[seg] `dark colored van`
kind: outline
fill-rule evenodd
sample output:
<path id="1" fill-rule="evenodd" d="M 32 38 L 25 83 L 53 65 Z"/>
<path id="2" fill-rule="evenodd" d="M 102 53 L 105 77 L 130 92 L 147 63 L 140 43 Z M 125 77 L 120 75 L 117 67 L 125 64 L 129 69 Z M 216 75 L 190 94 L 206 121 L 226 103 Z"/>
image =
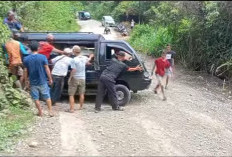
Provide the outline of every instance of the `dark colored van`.
<path id="1" fill-rule="evenodd" d="M 125 62 L 128 66 L 133 67 L 140 65 L 143 67 L 144 71 L 140 72 L 139 71 L 129 72 L 124 73 L 117 79 L 116 84 L 116 88 L 120 105 L 124 105 L 130 101 L 131 97 L 131 91 L 135 92 L 149 88 L 151 81 L 150 76 L 144 64 L 140 59 L 133 48 L 126 42 L 122 40 L 106 40 L 102 35 L 98 34 L 80 32 L 78 33 L 51 33 L 55 36 L 54 45 L 55 47 L 62 50 L 65 48 L 71 48 L 75 45 L 79 45 L 82 50 L 82 55 L 88 56 L 90 53 L 94 53 L 94 59 L 91 65 L 86 66 L 86 95 L 96 95 L 99 78 L 103 70 L 109 65 L 111 60 L 116 52 L 121 50 L 127 52 L 126 55 L 130 60 Z M 26 32 L 21 34 L 27 34 L 29 41 L 33 40 L 40 41 L 45 41 L 46 39 L 47 33 L 32 33 Z M 67 94 L 68 86 L 67 82 L 69 75 L 68 75 L 65 82 L 63 94 Z M 56 56 L 56 53 L 50 56 L 52 58 Z"/>

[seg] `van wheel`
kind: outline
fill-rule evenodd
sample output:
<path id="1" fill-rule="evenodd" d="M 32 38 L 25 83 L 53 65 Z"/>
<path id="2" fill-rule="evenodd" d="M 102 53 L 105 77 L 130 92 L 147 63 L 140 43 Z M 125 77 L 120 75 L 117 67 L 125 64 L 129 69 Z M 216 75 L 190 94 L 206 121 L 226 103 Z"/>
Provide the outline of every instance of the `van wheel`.
<path id="1" fill-rule="evenodd" d="M 119 84 L 117 86 L 116 84 L 116 89 L 118 100 L 119 106 L 124 106 L 129 102 L 131 98 L 131 94 L 129 90 L 125 85 Z M 111 104 L 111 99 L 109 99 L 109 100 Z"/>

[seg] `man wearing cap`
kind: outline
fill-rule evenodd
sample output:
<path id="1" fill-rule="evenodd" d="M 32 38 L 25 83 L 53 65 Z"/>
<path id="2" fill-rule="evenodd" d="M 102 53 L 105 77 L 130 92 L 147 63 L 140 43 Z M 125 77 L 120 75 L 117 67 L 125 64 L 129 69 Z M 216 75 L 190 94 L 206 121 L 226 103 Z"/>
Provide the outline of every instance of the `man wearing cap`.
<path id="1" fill-rule="evenodd" d="M 28 53 L 25 49 L 22 43 L 18 41 L 17 41 L 14 39 L 19 37 L 19 34 L 15 32 L 13 32 L 10 39 L 6 42 L 4 46 L 7 53 L 6 57 L 6 61 L 7 59 L 9 64 L 9 69 L 10 73 L 17 76 L 20 82 L 20 83 L 19 87 L 22 88 L 23 80 L 23 69 L 22 58 L 24 55 L 28 55 Z"/>
<path id="2" fill-rule="evenodd" d="M 85 78 L 86 71 L 85 73 L 86 65 L 87 64 L 92 64 L 88 62 L 90 62 L 94 56 L 94 54 L 90 54 L 89 57 L 83 56 L 81 54 L 81 49 L 79 46 L 75 45 L 73 48 L 73 52 L 75 56 L 71 65 L 71 69 L 72 69 L 68 83 L 69 86 L 68 89 L 69 96 L 70 108 L 69 112 L 74 112 L 74 107 L 75 101 L 74 96 L 77 90 L 79 94 L 79 102 L 80 106 L 79 109 L 82 109 L 84 101 L 85 87 L 85 82 L 86 76 Z"/>
<path id="3" fill-rule="evenodd" d="M 53 84 L 51 90 L 51 97 L 52 103 L 54 106 L 59 99 L 62 93 L 64 84 L 64 79 L 68 72 L 68 69 L 71 64 L 73 59 L 70 57 L 72 53 L 72 50 L 70 48 L 66 48 L 65 47 L 64 52 L 66 52 L 66 55 L 60 55 L 52 59 L 51 61 L 54 66 L 52 72 Z"/>
<path id="4" fill-rule="evenodd" d="M 111 63 L 102 73 L 99 81 L 97 94 L 95 107 L 95 111 L 96 113 L 100 111 L 101 109 L 101 105 L 103 101 L 103 99 L 105 95 L 105 91 L 106 89 L 108 93 L 113 104 L 112 105 L 112 109 L 115 110 L 122 111 L 123 109 L 119 107 L 118 102 L 115 85 L 116 81 L 116 80 L 120 74 L 124 71 L 142 71 L 142 67 L 138 66 L 133 68 L 132 67 L 128 67 L 123 61 L 125 61 L 126 60 L 125 55 L 126 57 L 125 52 L 121 51 L 120 50 L 117 54 L 117 59 L 115 58 L 112 59 Z"/>
<path id="5" fill-rule="evenodd" d="M 7 24 L 8 28 L 12 31 L 14 30 L 24 32 L 24 30 L 20 22 L 15 19 L 15 15 L 13 11 L 10 11 L 7 13 L 7 17 L 4 19 L 3 23 L 6 24 Z"/>
<path id="6" fill-rule="evenodd" d="M 51 52 L 56 52 L 60 54 L 64 54 L 65 52 L 55 48 L 53 45 L 54 40 L 54 36 L 52 34 L 48 34 L 46 38 L 47 41 L 46 42 L 42 41 L 39 43 L 40 45 L 39 51 L 37 51 L 41 54 L 45 55 L 48 60 L 50 59 Z"/>

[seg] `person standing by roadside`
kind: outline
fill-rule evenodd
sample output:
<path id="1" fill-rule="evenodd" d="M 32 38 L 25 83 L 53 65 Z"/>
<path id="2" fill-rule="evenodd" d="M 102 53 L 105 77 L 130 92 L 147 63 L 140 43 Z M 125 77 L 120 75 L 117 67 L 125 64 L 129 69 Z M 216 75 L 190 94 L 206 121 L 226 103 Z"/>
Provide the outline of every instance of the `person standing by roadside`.
<path id="1" fill-rule="evenodd" d="M 167 54 L 166 53 L 166 58 L 170 64 L 170 68 L 166 69 L 166 77 L 167 75 L 166 80 L 165 88 L 166 90 L 168 85 L 169 79 L 172 75 L 173 77 L 174 62 L 174 57 L 176 54 L 176 52 L 171 50 L 171 46 L 169 43 L 166 48 Z"/>
<path id="2" fill-rule="evenodd" d="M 86 64 L 90 64 L 89 62 L 94 56 L 94 54 L 90 54 L 89 57 L 83 56 L 81 54 L 81 49 L 79 46 L 75 45 L 73 48 L 73 52 L 75 56 L 71 65 L 71 69 L 72 69 L 69 80 L 68 81 L 68 86 L 69 84 L 68 90 L 69 96 L 70 108 L 69 112 L 73 113 L 74 111 L 74 107 L 75 101 L 74 97 L 77 90 L 78 90 L 79 94 L 79 105 L 80 105 L 79 109 L 81 109 L 83 108 L 85 89 L 85 84 L 86 74 L 85 70 L 86 68 Z"/>
<path id="3" fill-rule="evenodd" d="M 115 110 L 122 111 L 123 109 L 119 107 L 118 102 L 117 93 L 116 95 L 116 90 L 115 86 L 116 80 L 120 74 L 124 71 L 142 71 L 142 68 L 139 66 L 132 68 L 133 67 L 129 67 L 124 63 L 122 62 L 126 60 L 125 56 L 126 56 L 125 52 L 121 51 L 120 50 L 117 54 L 117 59 L 115 58 L 112 59 L 111 64 L 112 65 L 107 66 L 105 70 L 102 73 L 99 81 L 97 94 L 95 106 L 95 111 L 96 113 L 100 111 L 101 111 L 101 105 L 103 101 L 105 94 L 106 89 L 112 101 L 112 109 Z"/>
<path id="4" fill-rule="evenodd" d="M 132 18 L 131 23 L 131 29 L 133 29 L 135 24 L 134 20 Z"/>
<path id="5" fill-rule="evenodd" d="M 15 15 L 13 11 L 9 11 L 7 14 L 7 16 L 4 20 L 3 23 L 6 24 L 11 31 L 15 30 L 19 31 L 24 32 L 24 31 L 23 27 L 21 23 L 15 19 Z"/>
<path id="6" fill-rule="evenodd" d="M 23 68 L 22 59 L 24 55 L 28 55 L 28 53 L 25 49 L 21 42 L 15 40 L 15 38 L 18 38 L 19 36 L 19 34 L 17 32 L 13 31 L 13 32 L 10 39 L 5 43 L 5 46 L 4 46 L 7 53 L 6 58 L 7 61 L 8 59 L 10 73 L 17 76 L 20 82 L 19 85 L 17 82 L 17 86 L 20 88 L 22 88 L 23 82 Z"/>
<path id="7" fill-rule="evenodd" d="M 70 57 L 72 53 L 72 50 L 70 48 L 66 48 L 65 47 L 64 52 L 69 55 L 60 55 L 52 59 L 51 61 L 54 66 L 52 70 L 52 74 L 53 84 L 51 90 L 51 96 L 52 104 L 55 105 L 57 101 L 59 101 L 61 95 L 63 90 L 64 83 L 64 79 L 68 72 L 68 69 L 71 64 L 73 59 Z"/>
<path id="8" fill-rule="evenodd" d="M 50 56 L 52 52 L 55 52 L 59 54 L 64 54 L 65 52 L 55 48 L 53 45 L 54 39 L 55 39 L 53 35 L 54 34 L 47 34 L 46 40 L 47 40 L 46 42 L 42 41 L 39 43 L 39 48 L 38 53 L 41 54 L 45 55 L 48 60 L 50 59 Z"/>
<path id="9" fill-rule="evenodd" d="M 151 76 L 152 76 L 154 71 L 155 71 L 156 77 L 158 82 L 154 90 L 154 93 L 157 94 L 157 91 L 160 86 L 161 90 L 163 97 L 164 102 L 167 99 L 164 93 L 164 90 L 163 79 L 165 75 L 165 69 L 168 69 L 170 67 L 170 63 L 167 61 L 166 56 L 166 52 L 164 49 L 161 55 L 162 56 L 157 59 L 156 58 L 154 65 L 152 69 Z"/>
<path id="10" fill-rule="evenodd" d="M 30 93 L 32 98 L 35 102 L 36 106 L 38 110 L 38 116 L 42 116 L 42 110 L 40 106 L 40 96 L 41 94 L 42 98 L 46 100 L 46 103 L 48 107 L 49 115 L 50 117 L 54 116 L 54 115 L 52 111 L 52 105 L 50 97 L 49 86 L 48 88 L 47 77 L 49 81 L 49 85 L 52 85 L 53 82 L 49 67 L 48 66 L 48 61 L 46 57 L 44 55 L 38 54 L 38 48 L 39 44 L 37 41 L 33 41 L 30 43 L 30 47 L 32 51 L 32 54 L 26 57 L 25 56 L 24 63 L 25 67 L 24 72 L 25 79 L 27 86 L 30 86 Z M 29 82 L 28 79 L 28 75 L 29 77 Z"/>

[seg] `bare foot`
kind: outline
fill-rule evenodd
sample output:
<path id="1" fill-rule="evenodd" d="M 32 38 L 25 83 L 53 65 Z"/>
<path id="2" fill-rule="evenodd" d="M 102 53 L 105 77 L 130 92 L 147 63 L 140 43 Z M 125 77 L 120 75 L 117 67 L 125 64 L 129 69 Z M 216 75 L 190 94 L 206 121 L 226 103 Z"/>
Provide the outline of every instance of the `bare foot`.
<path id="1" fill-rule="evenodd" d="M 157 92 L 154 88 L 154 93 L 157 94 Z"/>
<path id="2" fill-rule="evenodd" d="M 42 117 L 42 113 L 37 113 L 36 115 L 40 117 Z"/>
<path id="3" fill-rule="evenodd" d="M 74 110 L 67 109 L 66 111 L 65 109 L 65 112 L 74 113 Z"/>
<path id="4" fill-rule="evenodd" d="M 49 117 L 54 117 L 55 116 L 54 113 L 50 112 L 49 115 Z"/>
<path id="5" fill-rule="evenodd" d="M 83 108 L 84 107 L 79 107 L 78 110 L 82 110 Z"/>

